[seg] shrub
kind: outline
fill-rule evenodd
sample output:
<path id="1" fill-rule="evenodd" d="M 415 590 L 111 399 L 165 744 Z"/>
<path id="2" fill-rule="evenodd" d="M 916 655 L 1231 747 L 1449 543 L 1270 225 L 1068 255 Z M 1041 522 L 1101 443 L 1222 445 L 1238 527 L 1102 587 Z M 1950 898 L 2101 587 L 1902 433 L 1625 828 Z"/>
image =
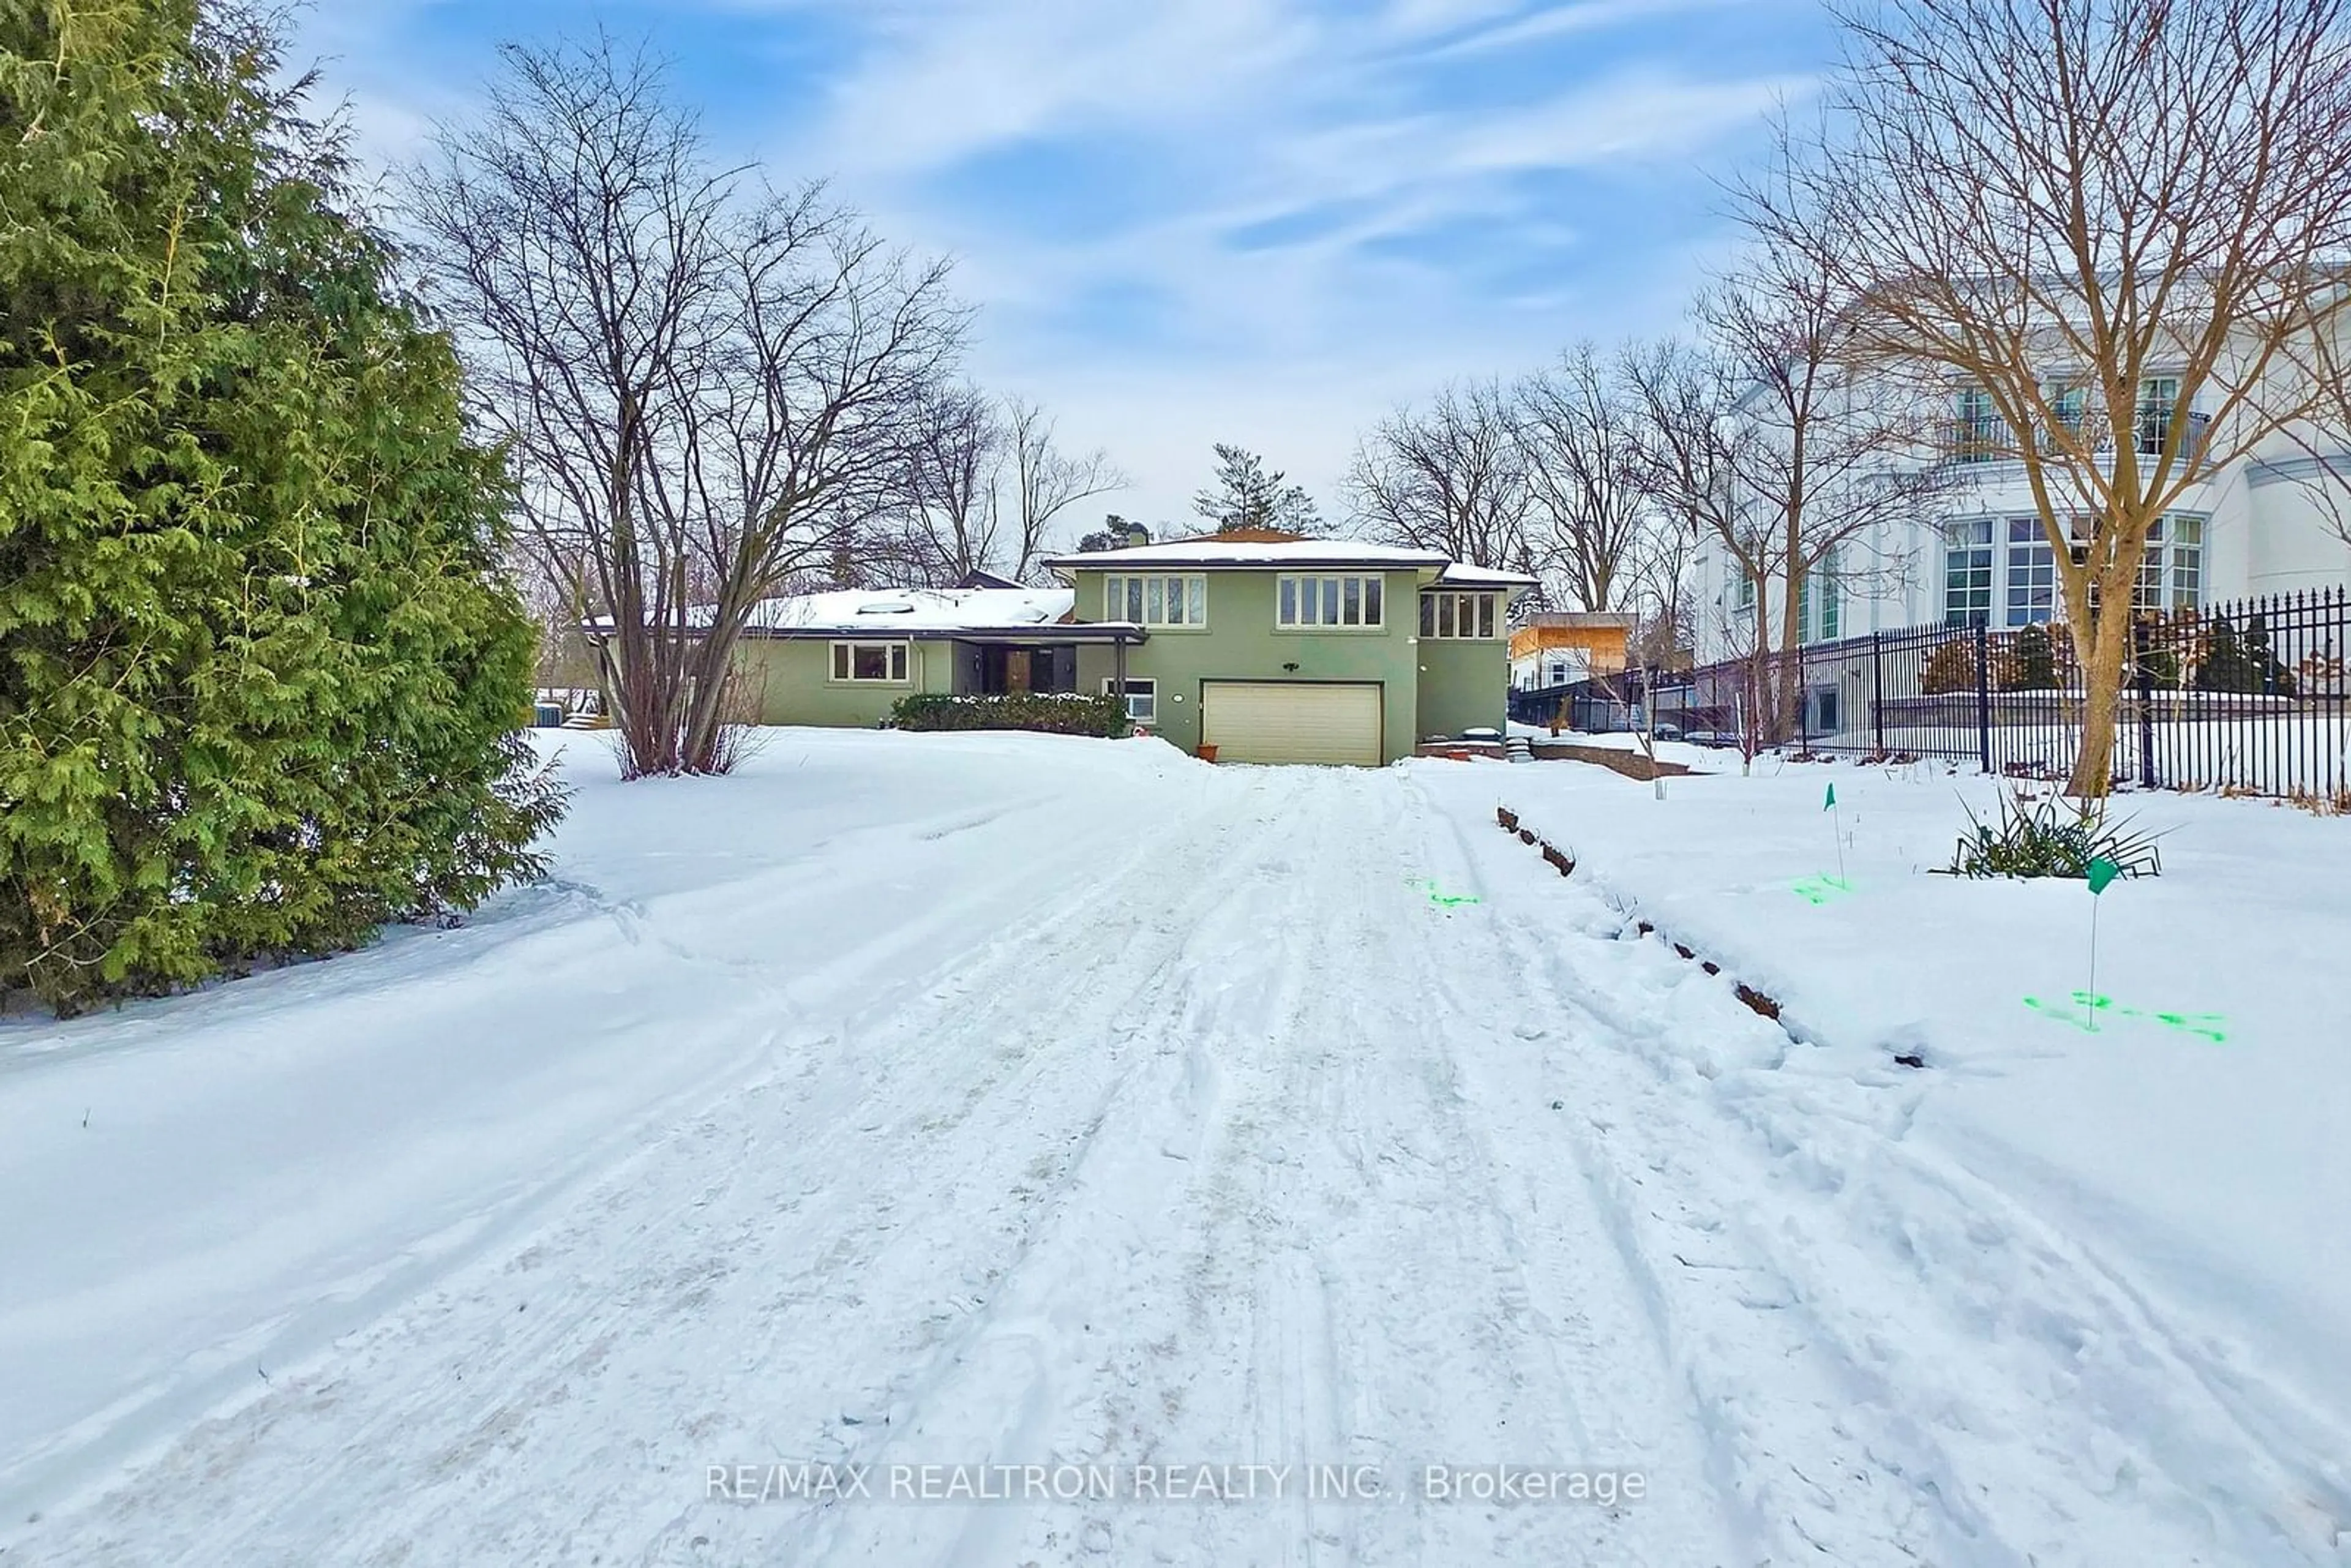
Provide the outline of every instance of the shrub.
<path id="1" fill-rule="evenodd" d="M 990 695 L 912 695 L 894 704 L 892 716 L 897 727 L 910 731 L 1014 730 L 1113 737 L 1128 735 L 1134 727 L 1123 702 L 1114 696 L 1029 692 Z"/>
<path id="2" fill-rule="evenodd" d="M 1957 637 L 1938 644 L 1929 653 L 1921 674 L 1921 690 L 1927 695 L 1974 691 L 1977 684 L 1977 664 L 1974 641 L 1971 637 Z"/>
<path id="3" fill-rule="evenodd" d="M 2003 691 L 2054 689 L 2059 684 L 2054 650 L 2048 630 L 2039 623 L 2031 623 L 2022 628 L 2004 647 L 1996 664 L 1997 686 Z"/>
<path id="4" fill-rule="evenodd" d="M 2294 695 L 2294 679 L 2275 656 L 2265 618 L 2257 612 L 2250 618 L 2241 634 L 2226 615 L 2215 616 L 2210 624 L 2210 633 L 2205 657 L 2199 670 L 2197 683 L 2202 690 L 2229 693 L 2263 693 L 2281 695 Z"/>
<path id="5" fill-rule="evenodd" d="M 2160 874 L 2159 858 L 2153 835 L 2130 831 L 2128 820 L 2109 823 L 2104 799 L 2069 803 L 2054 792 L 2038 799 L 2021 793 L 2003 796 L 1997 822 L 1986 823 L 1970 810 L 1970 830 L 1958 841 L 1949 873 L 1971 878 L 2010 877 L 2086 879 L 2092 861 L 2102 858 L 2113 862 L 2126 877 Z"/>

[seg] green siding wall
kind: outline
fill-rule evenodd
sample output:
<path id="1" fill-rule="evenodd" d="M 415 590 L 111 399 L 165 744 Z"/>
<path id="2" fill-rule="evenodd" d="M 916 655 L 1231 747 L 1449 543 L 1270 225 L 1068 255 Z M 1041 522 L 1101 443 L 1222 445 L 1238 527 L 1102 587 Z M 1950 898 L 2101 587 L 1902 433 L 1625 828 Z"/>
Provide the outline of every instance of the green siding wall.
<path id="1" fill-rule="evenodd" d="M 835 683 L 831 677 L 831 643 L 823 640 L 747 638 L 737 647 L 737 670 L 755 687 L 761 724 L 871 728 L 884 720 L 897 699 L 916 691 L 948 692 L 955 690 L 954 669 L 956 643 L 916 641 L 910 643 L 907 683 Z"/>
<path id="2" fill-rule="evenodd" d="M 1509 669 L 1508 643 L 1500 639 L 1475 640 L 1423 639 L 1416 647 L 1419 657 L 1419 721 L 1422 736 L 1451 737 L 1470 727 L 1503 728 L 1507 719 Z"/>
<path id="3" fill-rule="evenodd" d="M 1383 688 L 1383 760 L 1411 755 L 1422 727 L 1417 707 L 1417 575 L 1411 571 L 1383 573 L 1385 626 L 1377 630 L 1286 631 L 1275 627 L 1277 571 L 1206 571 L 1207 621 L 1204 629 L 1151 628 L 1147 643 L 1130 650 L 1129 675 L 1157 681 L 1158 733 L 1187 751 L 1198 745 L 1202 685 L 1211 680 L 1379 683 Z M 1103 621 L 1105 571 L 1078 570 L 1074 574 L 1077 620 Z M 1501 706 L 1508 661 L 1496 643 L 1500 668 L 1493 706 Z"/>

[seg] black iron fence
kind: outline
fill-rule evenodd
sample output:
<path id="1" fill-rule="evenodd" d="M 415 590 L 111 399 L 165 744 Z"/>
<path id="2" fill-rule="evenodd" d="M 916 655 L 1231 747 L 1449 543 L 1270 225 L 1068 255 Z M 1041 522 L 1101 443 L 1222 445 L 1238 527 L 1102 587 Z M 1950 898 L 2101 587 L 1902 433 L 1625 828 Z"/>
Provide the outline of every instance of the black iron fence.
<path id="1" fill-rule="evenodd" d="M 2065 628 L 2038 625 L 2001 631 L 1980 626 L 1915 627 L 1804 646 L 1762 661 L 1736 660 L 1681 672 L 1639 672 L 1511 694 L 1513 718 L 1593 731 L 1636 727 L 1648 719 L 1681 736 L 1736 746 L 1744 735 L 1807 751 L 1963 758 L 2002 772 L 2056 777 L 2071 769 L 2084 732 L 2083 682 Z M 2230 789 L 2266 795 L 2341 798 L 2351 790 L 2351 594 L 2333 588 L 2141 617 L 2115 720 L 2113 775 L 2150 788 Z"/>

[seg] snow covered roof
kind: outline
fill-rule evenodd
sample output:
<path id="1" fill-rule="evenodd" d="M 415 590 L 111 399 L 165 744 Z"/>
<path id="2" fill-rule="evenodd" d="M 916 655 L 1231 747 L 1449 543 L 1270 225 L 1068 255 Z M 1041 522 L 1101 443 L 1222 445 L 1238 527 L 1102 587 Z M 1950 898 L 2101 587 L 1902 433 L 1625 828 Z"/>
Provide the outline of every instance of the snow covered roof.
<path id="1" fill-rule="evenodd" d="M 747 629 L 754 635 L 904 633 L 972 631 L 1009 631 L 1045 626 L 1060 622 L 1072 609 L 1074 595 L 1070 589 L 1009 588 L 885 589 L 836 591 L 764 601 L 755 607 Z"/>
<path id="2" fill-rule="evenodd" d="M 1207 568 L 1367 566 L 1394 570 L 1443 568 L 1451 563 L 1442 552 L 1371 544 L 1343 539 L 1230 540 L 1207 538 L 1048 558 L 1045 564 L 1060 570 L 1114 569 L 1123 567 L 1183 566 Z"/>
<path id="3" fill-rule="evenodd" d="M 1437 582 L 1448 586 L 1502 589 L 1534 586 L 1536 580 L 1530 576 L 1454 562 L 1444 552 L 1341 539 L 1270 538 L 1245 535 L 1230 538 L 1217 536 L 1049 558 L 1044 564 L 1058 570 L 1112 570 L 1127 567 L 1184 567 L 1206 569 L 1368 567 L 1387 570 L 1438 570 Z"/>
<path id="4" fill-rule="evenodd" d="M 1532 587 L 1538 580 L 1530 575 L 1452 562 L 1444 567 L 1437 580 L 1438 585 L 1468 588 Z"/>

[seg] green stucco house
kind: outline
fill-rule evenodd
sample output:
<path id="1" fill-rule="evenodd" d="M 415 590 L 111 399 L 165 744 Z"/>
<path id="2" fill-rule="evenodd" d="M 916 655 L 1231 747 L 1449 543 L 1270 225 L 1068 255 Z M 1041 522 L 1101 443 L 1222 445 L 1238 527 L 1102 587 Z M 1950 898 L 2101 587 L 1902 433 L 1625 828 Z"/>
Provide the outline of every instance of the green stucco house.
<path id="1" fill-rule="evenodd" d="M 764 723 L 874 726 L 908 693 L 1122 692 L 1136 723 L 1189 751 L 1214 746 L 1218 760 L 1378 765 L 1412 754 L 1419 742 L 1504 727 L 1509 683 L 1508 623 L 1510 602 L 1532 579 L 1459 565 L 1435 552 L 1252 531 L 1053 558 L 1045 562 L 1069 587 L 841 591 L 769 601 L 747 633 L 739 665 Z"/>

